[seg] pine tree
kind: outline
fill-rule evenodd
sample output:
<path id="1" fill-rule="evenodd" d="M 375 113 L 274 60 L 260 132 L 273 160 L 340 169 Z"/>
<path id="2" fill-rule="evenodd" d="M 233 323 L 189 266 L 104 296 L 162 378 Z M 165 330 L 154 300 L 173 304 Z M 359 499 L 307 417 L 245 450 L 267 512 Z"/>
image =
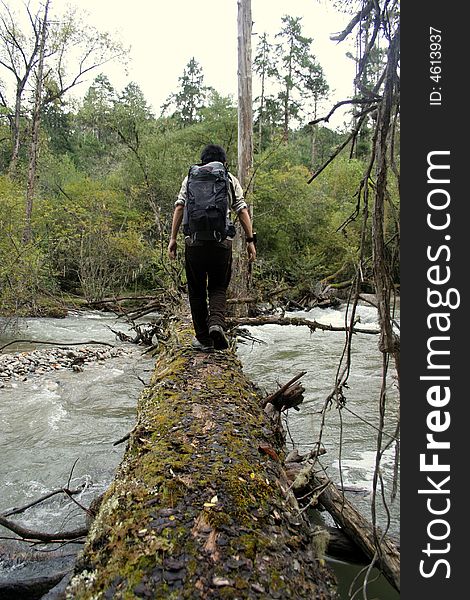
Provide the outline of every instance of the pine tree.
<path id="1" fill-rule="evenodd" d="M 181 77 L 179 77 L 179 87 L 177 92 L 170 95 L 166 102 L 162 107 L 162 113 L 166 112 L 170 107 L 174 107 L 174 111 L 171 116 L 176 119 L 184 126 L 190 125 L 201 119 L 200 111 L 205 107 L 206 99 L 211 88 L 204 86 L 204 77 L 202 68 L 193 56 L 186 66 Z"/>
<path id="2" fill-rule="evenodd" d="M 281 64 L 282 68 L 279 79 L 283 89 L 278 95 L 283 107 L 283 132 L 284 140 L 288 141 L 291 118 L 299 118 L 301 109 L 305 109 L 305 101 L 313 102 L 314 109 L 320 99 L 327 94 L 328 88 L 323 72 L 315 57 L 311 52 L 311 46 L 313 38 L 306 37 L 302 34 L 301 17 L 291 17 L 286 15 L 282 19 L 283 27 L 276 37 L 280 39 Z"/>
<path id="3" fill-rule="evenodd" d="M 95 79 L 85 95 L 82 106 L 78 114 L 78 121 L 82 130 L 90 134 L 100 142 L 106 142 L 110 134 L 110 116 L 116 100 L 116 93 L 107 76 L 103 74 L 99 74 Z"/>
<path id="4" fill-rule="evenodd" d="M 262 145 L 263 128 L 266 122 L 267 102 L 266 85 L 270 79 L 277 79 L 279 75 L 276 65 L 276 47 L 269 42 L 267 34 L 263 33 L 257 46 L 256 54 L 253 61 L 253 72 L 259 76 L 261 84 L 260 96 L 255 99 L 259 104 L 257 117 L 258 139 L 258 151 L 262 151 Z"/>

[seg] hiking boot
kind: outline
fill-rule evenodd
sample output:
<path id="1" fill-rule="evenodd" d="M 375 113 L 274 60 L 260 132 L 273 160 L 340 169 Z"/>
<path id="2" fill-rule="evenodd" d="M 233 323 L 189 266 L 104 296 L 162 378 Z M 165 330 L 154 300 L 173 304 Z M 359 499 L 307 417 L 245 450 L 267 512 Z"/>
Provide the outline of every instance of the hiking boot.
<path id="1" fill-rule="evenodd" d="M 211 344 L 204 344 L 197 339 L 198 338 L 193 338 L 191 345 L 193 349 L 203 352 L 213 352 L 214 348 L 215 347 Z"/>
<path id="2" fill-rule="evenodd" d="M 209 327 L 209 335 L 213 341 L 214 347 L 215 349 L 220 350 L 227 349 L 229 345 L 228 341 L 222 328 L 220 325 L 213 325 Z"/>

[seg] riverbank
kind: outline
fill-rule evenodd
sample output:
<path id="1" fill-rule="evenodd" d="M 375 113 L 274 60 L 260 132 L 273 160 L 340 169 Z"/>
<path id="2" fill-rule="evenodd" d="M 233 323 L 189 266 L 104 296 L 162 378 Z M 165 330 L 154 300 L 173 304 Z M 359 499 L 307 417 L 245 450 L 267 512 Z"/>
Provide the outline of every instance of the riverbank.
<path id="1" fill-rule="evenodd" d="M 7 321 L 13 321 L 18 318 L 36 317 L 65 318 L 70 310 L 79 310 L 83 305 L 84 299 L 78 296 L 60 293 L 56 295 L 48 294 L 41 294 L 36 296 L 33 300 L 20 304 L 4 301 L 0 302 L 0 319 Z"/>
<path id="2" fill-rule="evenodd" d="M 65 318 L 70 311 L 93 309 L 108 311 L 114 311 L 119 314 L 129 310 L 133 311 L 146 306 L 150 303 L 166 306 L 163 297 L 167 293 L 161 290 L 157 293 L 153 290 L 134 290 L 93 301 L 88 300 L 83 296 L 68 293 L 48 294 L 39 294 L 32 300 L 19 305 L 0 301 L 0 332 L 2 328 L 1 321 L 14 323 L 15 319 L 22 318 Z M 249 306 L 254 314 L 267 310 L 309 311 L 316 307 L 320 308 L 337 307 L 346 302 L 349 296 L 348 288 L 340 289 L 330 286 L 326 286 L 319 282 L 307 285 L 303 282 L 295 285 L 287 285 L 283 282 L 264 282 L 260 280 L 253 284 L 252 295 Z M 365 302 L 375 304 L 375 294 L 363 292 L 360 297 Z"/>

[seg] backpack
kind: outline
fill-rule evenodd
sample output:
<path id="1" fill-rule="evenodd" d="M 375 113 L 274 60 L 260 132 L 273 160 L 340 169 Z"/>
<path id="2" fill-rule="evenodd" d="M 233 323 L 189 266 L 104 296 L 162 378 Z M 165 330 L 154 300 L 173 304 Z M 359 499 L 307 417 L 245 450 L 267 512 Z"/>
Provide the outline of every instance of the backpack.
<path id="1" fill-rule="evenodd" d="M 229 188 L 232 184 L 227 169 L 221 162 L 214 161 L 204 165 L 193 165 L 189 168 L 187 183 L 187 194 L 183 222 L 183 232 L 194 240 L 209 241 L 223 241 L 229 232 L 230 224 L 228 219 L 229 205 Z"/>

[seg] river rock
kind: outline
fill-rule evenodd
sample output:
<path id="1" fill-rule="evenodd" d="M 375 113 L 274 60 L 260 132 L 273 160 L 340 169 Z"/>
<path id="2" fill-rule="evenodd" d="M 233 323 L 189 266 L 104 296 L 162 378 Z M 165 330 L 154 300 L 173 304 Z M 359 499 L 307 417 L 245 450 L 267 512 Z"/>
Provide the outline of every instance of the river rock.
<path id="1" fill-rule="evenodd" d="M 77 349 L 68 347 L 39 349 L 27 352 L 15 353 L 7 353 L 0 355 L 0 385 L 4 385 L 9 380 L 25 380 L 29 377 L 67 368 L 77 372 L 84 371 L 84 365 L 97 361 L 102 362 L 108 359 L 130 354 L 130 350 L 120 347 L 113 347 L 104 349 L 91 346 L 83 346 Z"/>

